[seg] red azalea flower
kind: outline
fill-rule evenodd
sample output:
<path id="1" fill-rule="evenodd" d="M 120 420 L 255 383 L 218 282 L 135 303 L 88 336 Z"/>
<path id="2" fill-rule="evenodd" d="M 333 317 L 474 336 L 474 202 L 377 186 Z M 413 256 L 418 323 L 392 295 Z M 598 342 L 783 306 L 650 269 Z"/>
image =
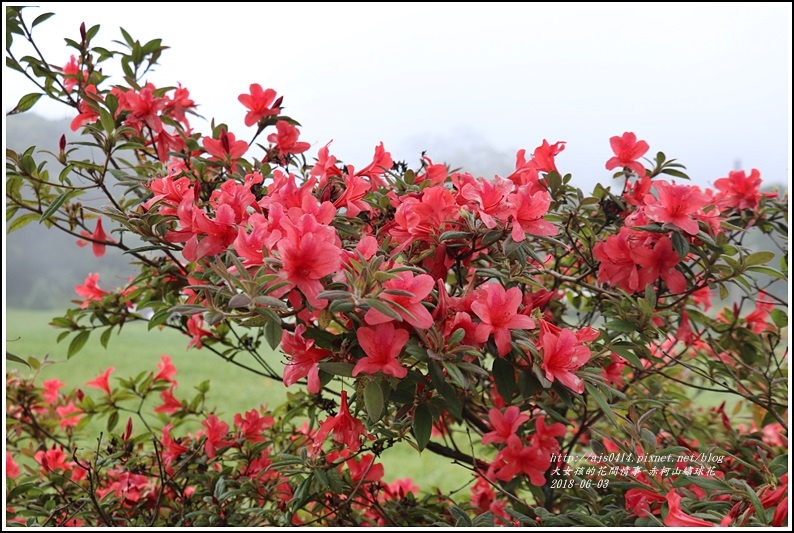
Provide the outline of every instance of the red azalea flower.
<path id="1" fill-rule="evenodd" d="M 781 527 L 786 525 L 788 513 L 788 496 L 786 496 L 776 505 L 771 525 L 774 527 Z"/>
<path id="2" fill-rule="evenodd" d="M 384 291 L 377 296 L 382 300 L 387 300 L 396 304 L 401 307 L 395 307 L 395 311 L 402 316 L 405 321 L 419 329 L 426 329 L 432 326 L 433 322 L 431 314 L 421 303 L 431 292 L 435 284 L 431 276 L 424 274 L 416 276 L 411 272 L 407 271 L 398 273 L 398 277 L 387 281 L 383 285 Z M 393 321 L 392 317 L 384 314 L 374 308 L 370 308 L 365 315 L 365 322 L 369 325 L 375 325 Z M 412 294 L 396 294 L 388 291 L 392 291 Z"/>
<path id="3" fill-rule="evenodd" d="M 346 208 L 346 216 L 349 218 L 357 217 L 362 211 L 372 211 L 370 205 L 363 199 L 370 190 L 370 184 L 367 180 L 360 176 L 352 175 L 349 172 L 344 178 L 344 182 L 345 186 L 342 194 L 338 199 L 334 201 L 333 205 L 338 208 Z"/>
<path id="4" fill-rule="evenodd" d="M 599 284 L 606 282 L 617 286 L 629 293 L 637 291 L 639 287 L 639 273 L 635 262 L 632 256 L 629 240 L 632 233 L 630 229 L 623 227 L 618 234 L 609 236 L 605 241 L 600 241 L 593 247 L 593 255 L 600 263 L 598 275 Z"/>
<path id="5" fill-rule="evenodd" d="M 207 457 L 211 459 L 215 457 L 218 449 L 233 446 L 234 442 L 223 439 L 229 434 L 229 424 L 219 420 L 215 414 L 210 414 L 207 419 L 201 422 L 205 429 L 199 432 L 207 436 L 204 447 Z"/>
<path id="6" fill-rule="evenodd" d="M 566 435 L 567 431 L 566 427 L 562 423 L 556 422 L 546 427 L 544 416 L 540 416 L 534 420 L 536 432 L 533 436 L 534 441 L 542 448 L 551 453 L 559 453 L 559 442 L 557 437 L 562 437 Z"/>
<path id="7" fill-rule="evenodd" d="M 57 469 L 60 469 L 64 471 L 71 470 L 71 466 L 66 462 L 67 456 L 63 449 L 59 448 L 53 448 L 45 451 L 43 450 L 37 451 L 33 458 L 41 465 L 43 473 L 48 473 Z"/>
<path id="8" fill-rule="evenodd" d="M 112 243 L 116 241 L 108 237 L 103 228 L 101 219 L 97 219 L 95 231 L 91 234 L 84 230 L 80 233 L 85 237 L 91 239 L 93 254 L 97 257 L 103 257 L 106 251 L 106 245 L 109 241 Z M 80 239 L 76 242 L 78 246 L 83 247 L 89 243 L 84 240 Z"/>
<path id="9" fill-rule="evenodd" d="M 235 414 L 233 421 L 236 428 L 238 429 L 240 437 L 252 443 L 264 441 L 263 432 L 274 424 L 274 417 L 266 416 L 261 416 L 257 410 L 253 409 L 243 414 Z"/>
<path id="10" fill-rule="evenodd" d="M 181 454 L 187 452 L 189 448 L 174 439 L 171 435 L 171 431 L 173 428 L 173 424 L 168 424 L 163 429 L 161 443 L 163 450 L 162 454 L 163 460 L 167 470 L 171 470 L 171 465 L 174 460 L 178 459 Z"/>
<path id="11" fill-rule="evenodd" d="M 357 483 L 361 481 L 370 482 L 380 481 L 383 477 L 385 472 L 384 467 L 381 463 L 374 464 L 375 456 L 372 454 L 363 454 L 358 461 L 354 458 L 348 459 L 345 463 L 349 468 L 352 483 Z"/>
<path id="12" fill-rule="evenodd" d="M 190 230 L 192 234 L 188 238 L 182 253 L 187 260 L 193 262 L 205 257 L 211 257 L 226 251 L 236 238 L 238 230 L 236 225 L 234 208 L 227 204 L 222 204 L 216 210 L 214 219 L 209 218 L 203 210 L 194 208 L 191 212 L 192 216 Z"/>
<path id="13" fill-rule="evenodd" d="M 683 512 L 680 505 L 681 497 L 675 490 L 671 490 L 666 497 L 669 509 L 667 515 L 664 519 L 664 524 L 669 527 L 714 527 L 716 524 L 694 517 Z"/>
<path id="14" fill-rule="evenodd" d="M 649 149 L 649 145 L 644 141 L 637 141 L 636 135 L 631 132 L 626 132 L 621 136 L 615 136 L 610 138 L 610 144 L 615 156 L 609 159 L 606 164 L 606 169 L 611 170 L 617 168 L 623 168 L 627 167 L 641 177 L 646 176 L 646 171 L 643 165 L 637 160 L 645 154 Z"/>
<path id="15" fill-rule="evenodd" d="M 522 301 L 522 294 L 520 289 L 516 287 L 506 290 L 500 283 L 489 283 L 477 291 L 481 296 L 471 304 L 472 311 L 480 318 L 481 322 L 477 327 L 476 334 L 478 342 L 485 342 L 493 333 L 499 356 L 504 356 L 511 351 L 511 329 L 530 329 L 535 327 L 535 321 L 528 316 L 518 313 L 518 308 Z"/>
<path id="16" fill-rule="evenodd" d="M 283 264 L 282 273 L 286 280 L 296 285 L 299 290 L 304 294 L 312 307 L 322 310 L 327 304 L 327 300 L 317 300 L 317 294 L 323 290 L 321 278 L 338 271 L 341 264 L 341 250 L 335 243 L 331 242 L 321 233 L 310 230 L 304 231 L 308 227 L 302 227 L 286 233 L 288 234 L 277 243 L 277 248 Z M 321 225 L 317 224 L 312 230 L 319 230 Z"/>
<path id="17" fill-rule="evenodd" d="M 386 171 L 391 169 L 393 165 L 393 161 L 389 152 L 385 150 L 383 142 L 375 147 L 375 152 L 371 163 L 356 173 L 356 175 L 368 177 L 372 185 L 373 190 L 387 186 L 387 183 L 381 177 Z"/>
<path id="18" fill-rule="evenodd" d="M 276 92 L 272 89 L 263 90 L 261 85 L 255 83 L 249 86 L 250 94 L 240 94 L 237 99 L 249 110 L 245 117 L 245 125 L 249 127 L 259 122 L 261 118 L 279 114 L 281 110 L 277 105 L 273 105 L 276 98 Z"/>
<path id="19" fill-rule="evenodd" d="M 57 403 L 58 398 L 59 394 L 58 389 L 67 384 L 62 382 L 56 378 L 56 379 L 47 380 L 42 383 L 42 387 L 45 389 L 42 395 L 46 403 L 51 404 Z"/>
<path id="20" fill-rule="evenodd" d="M 109 377 L 111 373 L 116 369 L 111 366 L 106 369 L 102 374 L 93 380 L 85 383 L 85 385 L 93 387 L 98 388 L 105 391 L 109 396 L 111 393 L 109 383 Z"/>
<path id="21" fill-rule="evenodd" d="M 20 469 L 18 465 L 15 461 L 10 451 L 6 451 L 5 474 L 6 477 L 15 478 L 19 475 Z"/>
<path id="22" fill-rule="evenodd" d="M 172 94 L 172 96 L 165 101 L 165 108 L 169 113 L 172 118 L 180 122 L 189 128 L 189 122 L 186 116 L 186 111 L 196 108 L 195 102 L 190 98 L 188 89 L 182 87 L 180 82 Z"/>
<path id="23" fill-rule="evenodd" d="M 567 329 L 561 329 L 558 335 L 544 327 L 546 321 L 542 321 L 540 341 L 543 359 L 541 367 L 545 373 L 546 379 L 551 381 L 555 379 L 576 393 L 581 394 L 585 388 L 582 380 L 572 373 L 590 360 L 590 350 L 579 341 L 574 333 Z"/>
<path id="24" fill-rule="evenodd" d="M 677 252 L 673 249 L 672 240 L 666 236 L 661 236 L 652 248 L 645 246 L 638 246 L 631 250 L 631 258 L 639 267 L 639 275 L 638 290 L 643 290 L 647 285 L 655 283 L 660 276 L 673 294 L 682 294 L 686 289 L 686 281 L 683 274 L 676 267 L 680 262 L 680 258 Z"/>
<path id="25" fill-rule="evenodd" d="M 281 349 L 289 356 L 289 361 L 284 365 L 283 379 L 284 385 L 288 387 L 303 378 L 308 378 L 308 385 L 307 390 L 314 395 L 320 391 L 321 385 L 319 374 L 319 362 L 330 355 L 329 351 L 315 347 L 313 339 L 306 339 L 302 336 L 306 329 L 306 325 L 300 324 L 295 327 L 295 332 L 291 333 L 286 330 L 282 331 L 282 338 Z"/>
<path id="26" fill-rule="evenodd" d="M 646 207 L 644 212 L 650 220 L 661 223 L 670 223 L 680 228 L 690 235 L 696 235 L 699 231 L 699 227 L 694 215 L 710 202 L 709 197 L 704 194 L 695 186 L 673 184 L 663 181 L 655 181 L 654 186 L 658 193 L 658 203 L 652 195 L 645 196 Z"/>
<path id="27" fill-rule="evenodd" d="M 88 79 L 88 72 L 85 70 L 82 71 L 82 76 L 80 76 L 81 72 L 77 61 L 74 55 L 72 55 L 69 62 L 63 68 L 64 79 L 63 84 L 64 88 L 67 93 L 71 93 L 75 86 L 77 86 L 80 82 L 85 83 Z"/>
<path id="28" fill-rule="evenodd" d="M 130 111 L 125 120 L 125 124 L 130 126 L 141 132 L 144 125 L 148 126 L 154 134 L 160 133 L 163 129 L 163 125 L 159 114 L 167 102 L 167 97 L 158 97 L 154 95 L 155 88 L 153 84 L 149 83 L 139 91 L 130 90 L 125 93 L 126 99 L 126 106 Z"/>
<path id="29" fill-rule="evenodd" d="M 222 128 L 218 139 L 214 139 L 210 137 L 204 137 L 202 141 L 203 146 L 207 153 L 213 156 L 211 160 L 221 162 L 233 171 L 236 169 L 236 160 L 242 157 L 249 148 L 248 144 L 241 140 L 237 141 L 233 133 L 228 133 Z"/>
<path id="30" fill-rule="evenodd" d="M 504 481 L 511 481 L 516 475 L 523 474 L 529 476 L 531 483 L 536 486 L 542 486 L 546 483 L 544 474 L 550 465 L 550 455 L 541 448 L 532 444 L 525 446 L 517 435 L 510 435 L 507 440 L 507 446 L 498 453 L 493 465 L 495 478 Z"/>
<path id="31" fill-rule="evenodd" d="M 160 413 L 172 414 L 182 409 L 183 409 L 183 403 L 176 399 L 173 393 L 175 387 L 173 386 L 169 389 L 161 391 L 160 396 L 163 403 L 154 409 L 155 412 Z"/>
<path id="32" fill-rule="evenodd" d="M 409 337 L 409 333 L 403 329 L 395 329 L 392 322 L 378 325 L 374 328 L 360 327 L 356 330 L 357 339 L 366 356 L 358 361 L 354 367 L 352 373 L 355 378 L 359 373 L 374 374 L 379 371 L 403 379 L 407 374 L 407 369 L 399 363 L 399 356 Z"/>
<path id="33" fill-rule="evenodd" d="M 187 322 L 188 333 L 192 336 L 191 341 L 188 343 L 188 347 L 194 347 L 200 349 L 203 347 L 201 339 L 204 337 L 211 337 L 214 335 L 209 331 L 205 330 L 200 326 L 204 323 L 201 315 L 191 315 Z"/>
<path id="34" fill-rule="evenodd" d="M 72 403 L 65 405 L 56 407 L 56 412 L 61 419 L 59 424 L 62 429 L 76 426 L 82 417 L 82 411 Z"/>
<path id="35" fill-rule="evenodd" d="M 716 198 L 717 203 L 721 209 L 731 208 L 734 209 L 756 209 L 761 198 L 762 194 L 759 190 L 762 182 L 758 169 L 752 169 L 749 176 L 742 170 L 729 172 L 728 177 L 720 178 L 714 182 L 714 186 L 720 191 Z"/>
<path id="36" fill-rule="evenodd" d="M 651 514 L 658 514 L 661 509 L 655 504 L 666 502 L 665 497 L 648 490 L 636 488 L 631 488 L 625 494 L 625 507 L 627 511 L 639 517 L 643 518 Z"/>
<path id="37" fill-rule="evenodd" d="M 169 356 L 161 353 L 161 362 L 156 365 L 159 370 L 158 374 L 154 376 L 154 380 L 163 380 L 168 381 L 174 383 L 175 381 L 172 377 L 176 375 L 177 371 L 176 367 L 173 364 Z"/>
<path id="38" fill-rule="evenodd" d="M 194 198 L 193 184 L 189 178 L 183 177 L 176 179 L 174 175 L 170 174 L 168 176 L 151 180 L 146 185 L 153 194 L 153 197 L 146 201 L 143 205 L 146 210 L 151 209 L 156 203 L 160 202 L 158 206 L 159 212 L 165 215 L 173 215 L 177 214 L 177 208 L 185 198 Z"/>
<path id="39" fill-rule="evenodd" d="M 506 220 L 509 210 L 509 206 L 506 201 L 508 196 L 514 189 L 514 182 L 496 176 L 493 180 L 478 180 L 472 183 L 465 183 L 460 192 L 461 196 L 470 202 L 487 228 L 493 228 Z"/>
<path id="40" fill-rule="evenodd" d="M 516 242 L 523 242 L 527 233 L 538 236 L 549 236 L 556 235 L 558 230 L 552 223 L 543 219 L 549 209 L 551 198 L 548 192 L 543 190 L 531 193 L 529 187 L 520 187 L 517 192 L 508 195 L 509 207 L 509 214 L 512 221 L 512 230 L 511 237 Z"/>
<path id="41" fill-rule="evenodd" d="M 563 141 L 550 145 L 546 139 L 544 139 L 541 146 L 537 147 L 533 154 L 532 159 L 538 171 L 543 172 L 557 171 L 555 160 L 556 155 L 557 155 L 565 149 L 566 142 Z"/>
<path id="42" fill-rule="evenodd" d="M 493 431 L 486 433 L 482 436 L 482 444 L 506 442 L 511 435 L 515 435 L 521 424 L 529 420 L 529 416 L 521 413 L 517 406 L 510 406 L 505 411 L 503 415 L 497 408 L 492 408 L 489 412 L 489 420 Z"/>
<path id="43" fill-rule="evenodd" d="M 99 115 L 92 106 L 90 99 L 96 100 L 100 98 L 96 91 L 96 87 L 93 85 L 89 85 L 85 87 L 85 93 L 78 104 L 78 109 L 79 113 L 72 121 L 70 126 L 72 131 L 76 131 L 81 127 L 87 123 L 91 123 L 95 122 L 99 119 Z"/>
<path id="44" fill-rule="evenodd" d="M 276 124 L 277 132 L 272 134 L 268 135 L 267 140 L 275 145 L 279 155 L 282 159 L 290 154 L 299 154 L 304 152 L 309 149 L 311 145 L 306 142 L 298 142 L 300 132 L 297 127 L 284 120 L 279 120 Z"/>
<path id="45" fill-rule="evenodd" d="M 324 441 L 327 437 L 329 433 L 333 432 L 333 440 L 347 447 L 350 451 L 354 453 L 358 451 L 360 447 L 360 437 L 368 435 L 363 423 L 359 420 L 351 416 L 349 410 L 347 402 L 347 393 L 343 390 L 341 393 L 341 399 L 340 408 L 338 414 L 327 418 L 322 424 L 316 434 L 314 448 L 315 453 L 321 448 Z"/>

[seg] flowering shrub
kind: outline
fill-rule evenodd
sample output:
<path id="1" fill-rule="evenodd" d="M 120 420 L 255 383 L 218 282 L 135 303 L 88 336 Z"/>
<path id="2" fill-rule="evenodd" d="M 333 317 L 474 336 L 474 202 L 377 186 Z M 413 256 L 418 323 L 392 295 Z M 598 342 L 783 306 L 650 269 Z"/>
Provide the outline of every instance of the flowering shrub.
<path id="1" fill-rule="evenodd" d="M 252 140 L 216 121 L 206 134 L 192 129 L 197 107 L 184 86 L 156 87 L 145 79 L 165 48 L 158 39 L 142 44 L 123 31 L 120 51 L 93 44 L 100 27 L 81 27 L 79 40 L 66 39 L 76 53 L 59 69 L 39 55 L 19 57 L 16 50 L 50 14 L 26 23 L 21 8 L 8 7 L 7 65 L 28 77 L 40 91 L 23 97 L 11 114 L 29 110 L 44 94 L 76 109 L 71 126 L 98 155 L 92 160 L 78 159 L 65 139 L 50 150 L 60 166 L 57 180 L 33 149 L 6 153 L 9 232 L 38 219 L 102 256 L 109 246 L 124 251 L 141 269 L 126 286 L 111 290 L 89 273 L 74 308 L 54 320 L 72 357 L 96 334 L 106 347 L 112 334 L 134 320 L 183 332 L 190 346 L 282 383 L 291 391 L 286 404 L 268 411 L 256 407 L 225 420 L 204 402 L 205 385 L 192 399 L 181 395 L 169 357 L 132 379 L 111 379 L 113 367 L 89 382 L 92 394 L 16 372 L 7 373 L 7 520 L 32 525 L 214 526 L 291 525 L 694 525 L 784 525 L 787 520 L 787 302 L 772 291 L 775 280 L 787 280 L 787 198 L 762 191 L 759 171 L 729 173 L 710 190 L 687 184 L 684 166 L 661 153 L 644 160 L 651 146 L 631 132 L 611 138 L 605 166 L 617 184 L 583 195 L 557 167 L 564 141 L 517 153 L 514 173 L 488 179 L 450 170 L 423 155 L 417 168 L 393 159 L 381 142 L 363 168 L 341 162 L 326 144 L 312 158 L 295 120 L 284 114 L 284 98 L 254 82 L 238 99 Z M 471 471 L 469 493 L 444 494 L 406 480 L 386 484 L 379 454 L 391 446 L 410 446 Z M 692 400 L 698 390 L 738 399 L 733 413 Z M 780 252 L 750 250 L 744 240 L 754 231 L 769 236 Z M 92 444 L 83 434 L 92 418 L 107 417 L 107 434 Z M 107 204 L 98 209 L 79 202 L 86 192 L 103 193 Z M 124 77 L 111 81 L 99 65 L 119 60 Z M 280 348 L 285 355 L 282 369 L 272 366 L 262 354 Z M 710 308 L 730 295 L 742 291 L 722 312 Z"/>

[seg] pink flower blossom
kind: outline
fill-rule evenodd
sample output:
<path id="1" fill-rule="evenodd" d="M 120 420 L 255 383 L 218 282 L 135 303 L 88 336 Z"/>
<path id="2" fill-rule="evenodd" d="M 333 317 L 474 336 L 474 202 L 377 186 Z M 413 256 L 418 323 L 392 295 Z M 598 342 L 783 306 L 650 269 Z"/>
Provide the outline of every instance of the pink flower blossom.
<path id="1" fill-rule="evenodd" d="M 535 321 L 528 316 L 518 313 L 518 308 L 522 301 L 522 294 L 520 288 L 512 287 L 506 291 L 500 283 L 489 283 L 479 290 L 480 297 L 470 305 L 472 310 L 480 319 L 481 323 L 477 326 L 476 335 L 478 342 L 485 342 L 493 333 L 499 356 L 506 356 L 511 351 L 511 329 L 530 329 L 535 327 Z"/>
<path id="2" fill-rule="evenodd" d="M 545 374 L 546 379 L 551 381 L 556 380 L 580 395 L 584 390 L 584 382 L 573 373 L 590 360 L 590 350 L 580 342 L 572 331 L 567 329 L 560 329 L 558 335 L 546 326 L 546 322 L 542 320 L 541 325 L 540 347 L 542 352 L 543 361 L 541 367 Z"/>
<path id="3" fill-rule="evenodd" d="M 314 449 L 315 453 L 321 448 L 323 443 L 329 434 L 333 431 L 333 440 L 347 447 L 350 451 L 354 453 L 358 451 L 361 445 L 360 438 L 369 434 L 361 421 L 351 416 L 349 410 L 347 402 L 347 393 L 344 389 L 341 393 L 340 407 L 338 414 L 327 418 L 321 425 L 315 437 Z"/>
<path id="4" fill-rule="evenodd" d="M 529 416 L 521 413 L 517 406 L 509 406 L 503 414 L 497 408 L 492 408 L 489 412 L 489 418 L 490 424 L 493 430 L 483 435 L 482 440 L 482 444 L 497 443 L 504 443 L 511 435 L 515 435 L 522 423 L 529 420 Z"/>
<path id="5" fill-rule="evenodd" d="M 356 331 L 358 341 L 366 356 L 357 362 L 352 372 L 354 377 L 360 373 L 373 374 L 379 371 L 403 379 L 407 374 L 407 369 L 399 363 L 399 357 L 409 337 L 409 333 L 403 329 L 395 329 L 392 323 L 388 322 L 372 328 L 366 327 L 359 327 Z"/>
<path id="6" fill-rule="evenodd" d="M 109 383 L 109 377 L 111 373 L 116 369 L 111 366 L 106 369 L 102 374 L 93 380 L 85 383 L 85 385 L 103 390 L 109 395 L 111 394 Z"/>
<path id="7" fill-rule="evenodd" d="M 680 228 L 690 235 L 696 235 L 699 231 L 699 227 L 694 215 L 709 203 L 709 197 L 702 193 L 698 187 L 694 186 L 673 184 L 663 181 L 657 181 L 653 184 L 659 195 L 658 201 L 648 194 L 645 199 L 646 204 L 645 213 L 650 220 L 660 223 L 670 223 Z"/>
<path id="8" fill-rule="evenodd" d="M 631 132 L 626 132 L 621 136 L 615 136 L 610 138 L 610 144 L 615 156 L 609 159 L 606 164 L 606 169 L 611 170 L 617 168 L 628 168 L 641 177 L 646 176 L 646 171 L 643 165 L 637 160 L 643 156 L 649 149 L 649 145 L 644 141 L 637 141 L 636 135 Z"/>
<path id="9" fill-rule="evenodd" d="M 260 85 L 255 83 L 249 86 L 250 94 L 240 94 L 237 99 L 249 110 L 245 117 L 245 125 L 249 127 L 259 122 L 260 119 L 270 116 L 278 115 L 281 109 L 277 106 L 281 104 L 275 102 L 276 96 L 275 90 L 269 88 L 264 91 Z"/>

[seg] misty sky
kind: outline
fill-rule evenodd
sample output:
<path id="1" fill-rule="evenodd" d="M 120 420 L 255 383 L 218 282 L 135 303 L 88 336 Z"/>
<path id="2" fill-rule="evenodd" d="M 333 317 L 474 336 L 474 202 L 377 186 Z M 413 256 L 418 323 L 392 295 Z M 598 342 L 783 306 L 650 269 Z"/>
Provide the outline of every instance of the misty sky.
<path id="1" fill-rule="evenodd" d="M 102 25 L 95 43 L 109 46 L 121 27 L 143 42 L 160 37 L 168 47 L 155 74 L 147 80 L 159 86 L 181 83 L 189 89 L 203 116 L 226 122 L 237 136 L 249 140 L 255 129 L 243 126 L 245 110 L 236 98 L 255 82 L 284 96 L 285 112 L 302 123 L 302 139 L 312 143 L 311 155 L 332 139 L 331 153 L 359 168 L 370 161 L 374 146 L 382 140 L 394 158 L 415 163 L 423 149 L 437 162 L 464 152 L 470 160 L 492 157 L 494 151 L 505 154 L 500 169 L 512 169 L 517 148 L 532 150 L 544 140 L 569 142 L 567 148 L 557 159 L 560 171 L 573 173 L 573 183 L 587 192 L 596 181 L 609 182 L 611 174 L 603 166 L 611 154 L 608 137 L 632 130 L 652 147 L 684 162 L 696 183 L 707 186 L 736 166 L 759 169 L 767 182 L 787 183 L 790 175 L 792 4 L 529 4 L 256 4 L 95 4 L 46 2 L 28 10 L 28 21 L 49 10 L 57 15 L 36 28 L 41 48 L 49 62 L 63 66 L 70 57 L 62 37 L 79 40 L 79 23 Z M 21 76 L 7 70 L 2 80 L 5 111 L 33 88 Z M 37 109 L 48 117 L 74 116 L 65 108 L 40 104 Z M 207 121 L 194 120 L 194 127 L 205 134 L 210 129 Z"/>

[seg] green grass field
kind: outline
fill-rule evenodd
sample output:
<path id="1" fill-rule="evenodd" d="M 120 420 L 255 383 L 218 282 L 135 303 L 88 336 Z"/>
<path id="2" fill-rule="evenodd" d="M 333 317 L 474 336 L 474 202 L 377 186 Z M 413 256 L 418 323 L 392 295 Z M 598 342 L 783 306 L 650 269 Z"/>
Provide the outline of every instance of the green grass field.
<path id="1" fill-rule="evenodd" d="M 114 333 L 106 349 L 101 346 L 98 336 L 89 340 L 84 349 L 67 361 L 66 356 L 70 338 L 57 344 L 57 337 L 61 330 L 48 325 L 52 318 L 60 314 L 56 311 L 38 311 L 6 309 L 6 351 L 25 359 L 32 356 L 40 360 L 46 355 L 57 363 L 42 368 L 38 377 L 38 382 L 56 377 L 70 386 L 80 386 L 98 376 L 109 366 L 116 367 L 110 379 L 133 377 L 143 371 L 154 371 L 162 353 L 170 356 L 178 371 L 177 398 L 192 397 L 191 389 L 206 379 L 211 380 L 211 387 L 207 397 L 207 406 L 217 406 L 220 417 L 230 423 L 234 414 L 264 405 L 274 407 L 284 400 L 287 390 L 282 383 L 263 378 L 227 362 L 206 350 L 187 349 L 188 337 L 171 330 L 156 330 L 148 331 L 145 324 L 129 324 L 119 336 Z M 387 481 L 408 477 L 423 488 L 438 487 L 447 492 L 460 489 L 470 477 L 464 469 L 450 465 L 449 460 L 426 451 L 421 455 L 408 445 L 387 449 L 382 455 Z M 266 357 L 275 369 L 282 368 L 280 354 L 270 353 Z M 26 366 L 9 361 L 8 368 L 26 371 Z M 84 388 L 85 392 L 99 396 L 99 391 Z M 299 385 L 293 385 L 290 390 L 299 390 Z"/>

